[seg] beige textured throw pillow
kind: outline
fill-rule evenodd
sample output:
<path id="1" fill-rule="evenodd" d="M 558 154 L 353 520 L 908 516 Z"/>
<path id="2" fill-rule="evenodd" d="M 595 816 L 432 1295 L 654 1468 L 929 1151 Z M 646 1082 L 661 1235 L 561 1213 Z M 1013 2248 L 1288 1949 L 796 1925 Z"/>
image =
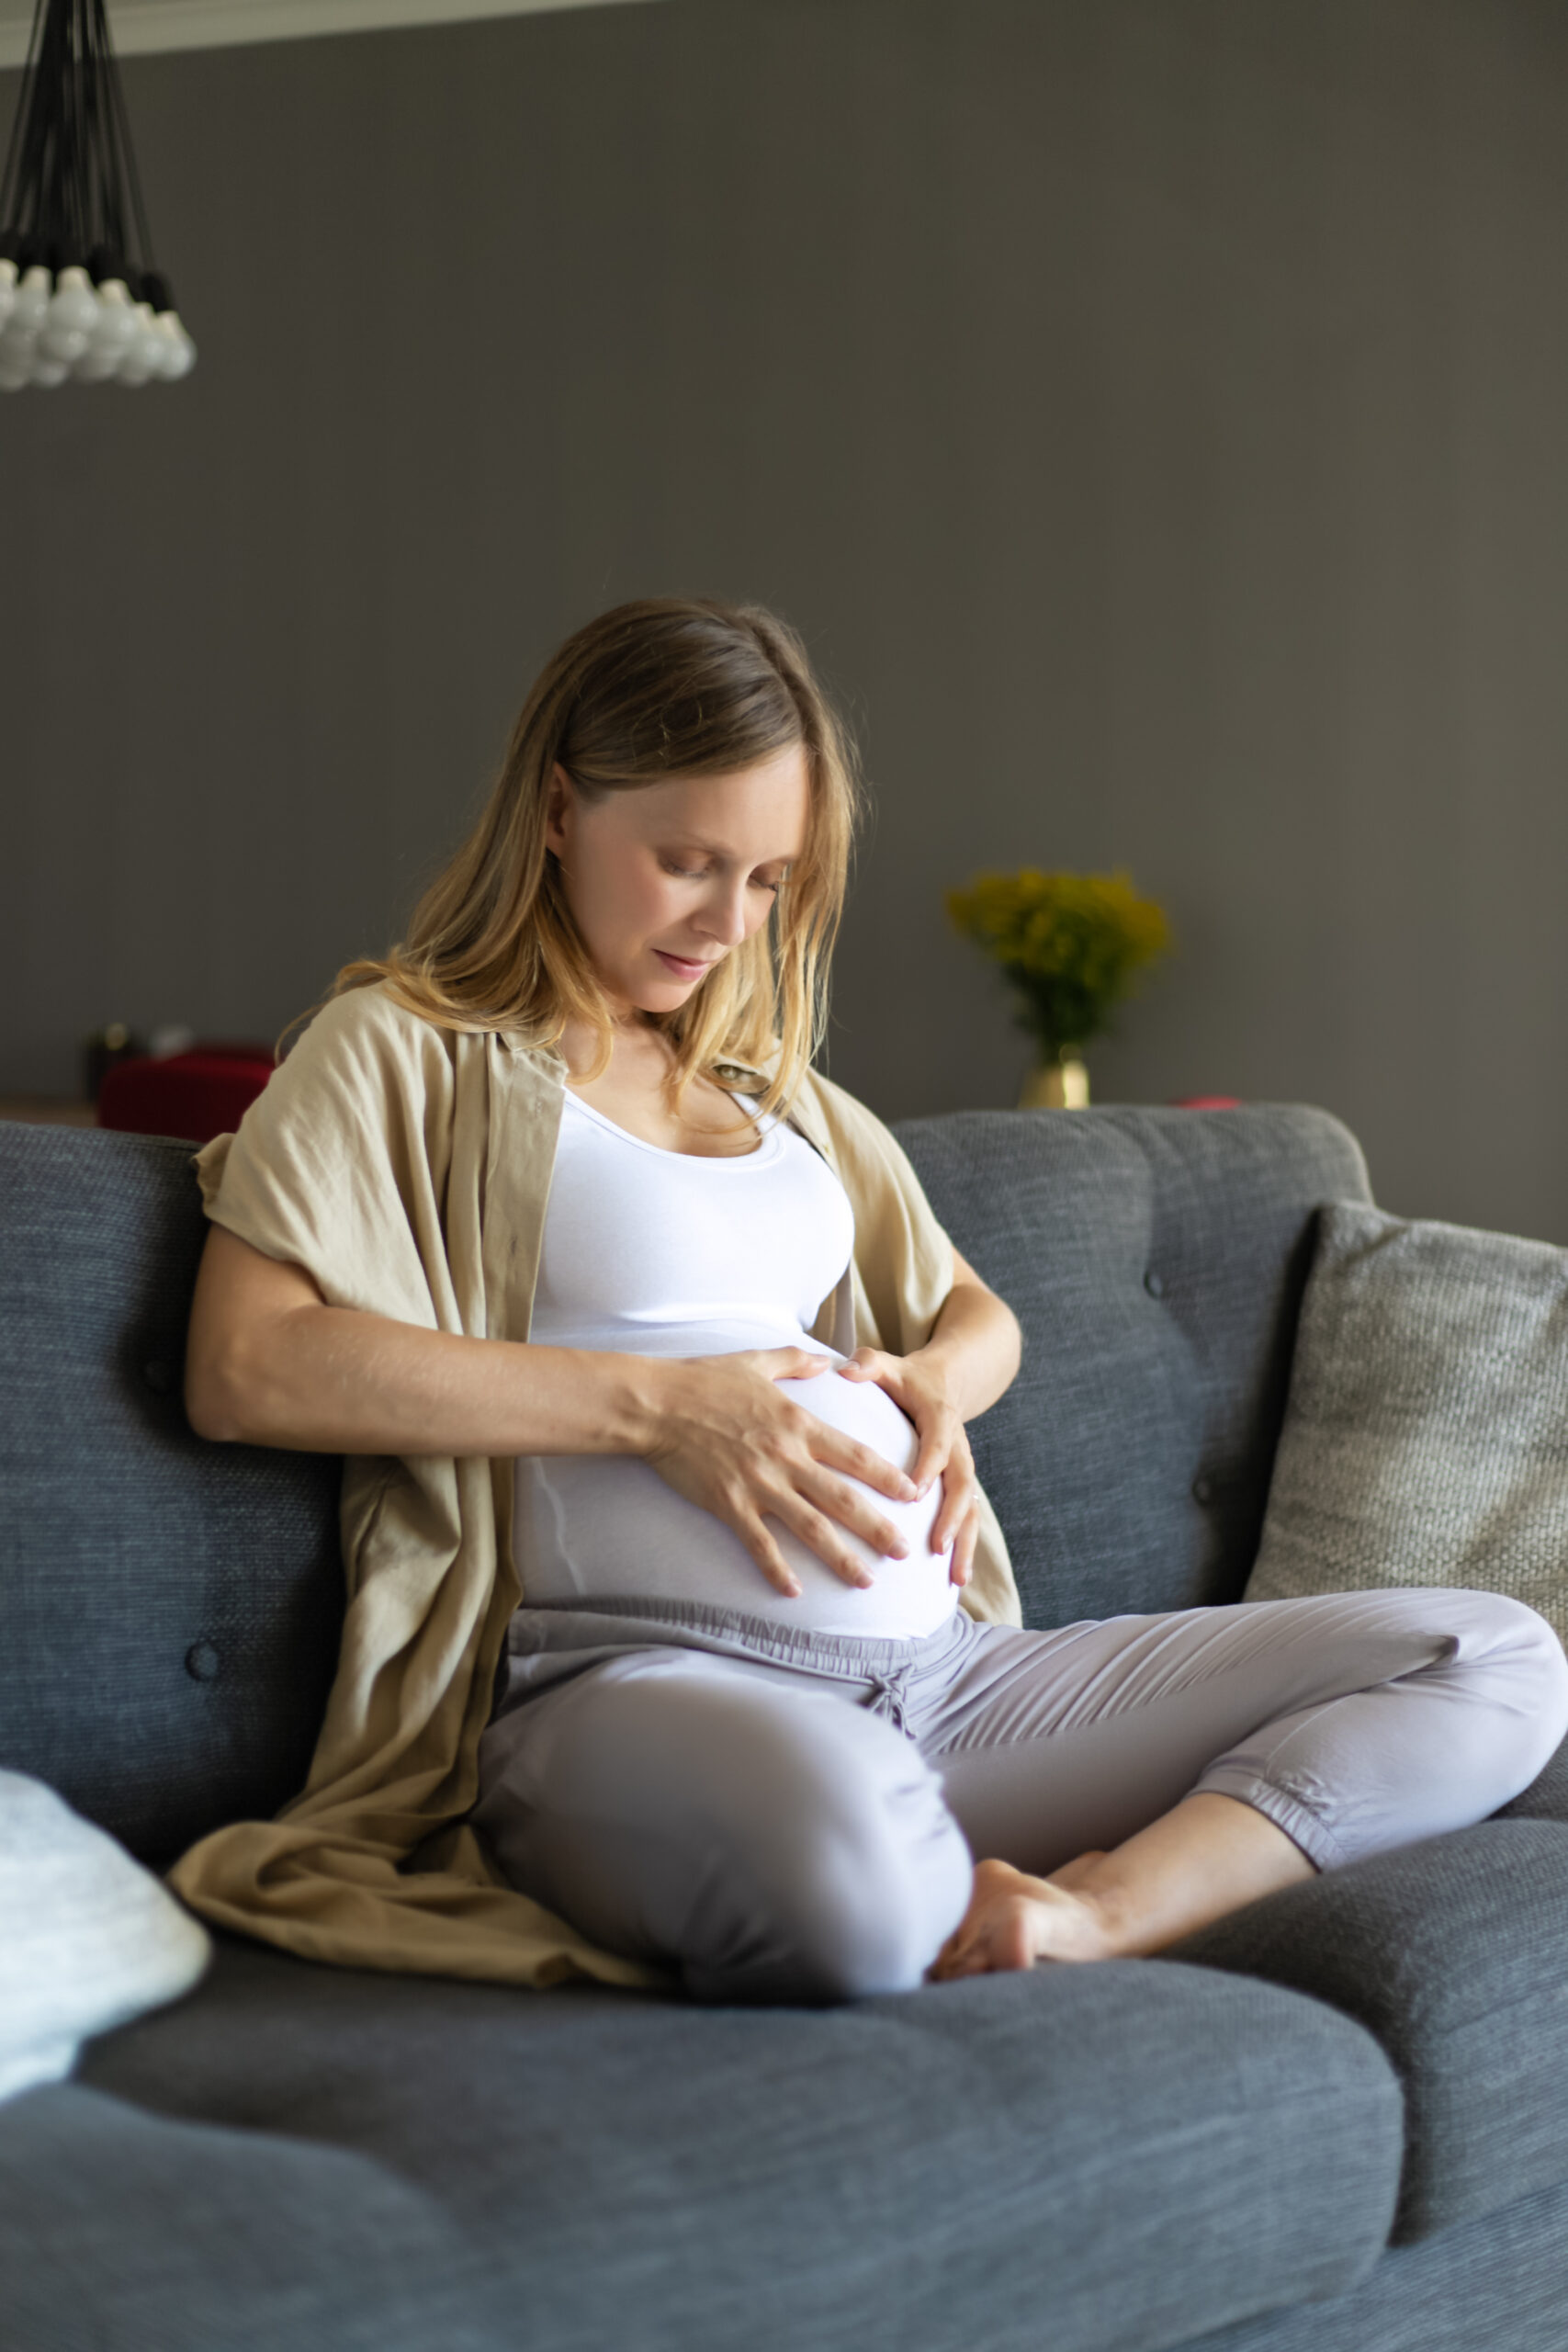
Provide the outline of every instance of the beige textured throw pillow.
<path id="1" fill-rule="evenodd" d="M 1360 1204 L 1325 1206 L 1303 1306 L 1287 1405 L 1258 1559 L 1243 1598 L 1250 1600 L 1396 1586 L 1466 1587 L 1508 1593 L 1529 1603 L 1568 1638 L 1568 1250 L 1431 1221 L 1404 1221 Z"/>
<path id="2" fill-rule="evenodd" d="M 81 2041 L 188 1991 L 204 1972 L 212 1949 L 205 1929 L 109 1836 L 74 1813 L 53 1790 L 28 1776 L 0 1770 L 0 2099 L 68 2074 Z"/>

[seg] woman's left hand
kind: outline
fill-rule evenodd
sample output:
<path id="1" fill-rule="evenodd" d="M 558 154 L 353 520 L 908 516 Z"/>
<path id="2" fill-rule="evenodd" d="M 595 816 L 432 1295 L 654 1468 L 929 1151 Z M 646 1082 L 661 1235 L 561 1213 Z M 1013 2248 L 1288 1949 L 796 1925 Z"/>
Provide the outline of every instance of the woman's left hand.
<path id="1" fill-rule="evenodd" d="M 977 1482 L 964 1423 L 951 1397 L 940 1368 L 919 1356 L 901 1357 L 864 1345 L 837 1369 L 841 1378 L 878 1384 L 915 1425 L 919 1440 L 917 1456 L 908 1473 L 921 1497 L 939 1475 L 943 1482 L 943 1498 L 931 1532 L 930 1551 L 940 1554 L 952 1543 L 951 1582 L 961 1587 L 969 1583 L 979 1527 Z"/>

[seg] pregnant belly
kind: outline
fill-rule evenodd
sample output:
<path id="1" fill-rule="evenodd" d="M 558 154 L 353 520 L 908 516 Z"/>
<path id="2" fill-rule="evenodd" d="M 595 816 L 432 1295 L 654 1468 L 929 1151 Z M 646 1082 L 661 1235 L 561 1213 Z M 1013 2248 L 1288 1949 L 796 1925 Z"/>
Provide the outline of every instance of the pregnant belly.
<path id="1" fill-rule="evenodd" d="M 902 1535 L 909 1550 L 902 1560 L 881 1555 L 846 1528 L 841 1534 L 875 1579 L 868 1589 L 851 1588 L 775 1519 L 767 1522 L 803 1589 L 788 1600 L 772 1588 L 739 1537 L 714 1515 L 676 1493 L 649 1464 L 627 1456 L 521 1457 L 517 1463 L 515 1551 L 527 1602 L 627 1598 L 702 1603 L 765 1619 L 797 1629 L 897 1639 L 919 1638 L 946 1621 L 957 1600 L 950 1580 L 951 1550 L 933 1555 L 928 1542 L 942 1498 L 941 1481 L 919 1501 L 899 1504 L 854 1478 L 846 1478 Z M 781 1381 L 780 1388 L 807 1409 L 907 1471 L 913 1466 L 918 1442 L 913 1425 L 884 1390 L 829 1371 L 811 1379 Z"/>

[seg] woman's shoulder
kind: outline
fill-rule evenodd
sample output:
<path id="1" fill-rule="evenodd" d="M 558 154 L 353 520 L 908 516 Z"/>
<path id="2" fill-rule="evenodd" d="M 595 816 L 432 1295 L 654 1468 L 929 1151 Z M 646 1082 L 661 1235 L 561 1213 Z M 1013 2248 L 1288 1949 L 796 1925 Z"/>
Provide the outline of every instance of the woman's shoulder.
<path id="1" fill-rule="evenodd" d="M 466 1024 L 445 1021 L 410 1002 L 389 978 L 351 985 L 323 1001 L 310 1015 L 293 1050 L 309 1038 L 336 1046 L 361 1044 L 417 1059 L 437 1053 L 450 1062 L 464 1049 L 484 1051 L 492 1047 L 543 1069 L 563 1068 L 558 1052 L 533 1042 L 520 1030 L 479 1023 Z"/>
<path id="2" fill-rule="evenodd" d="M 499 1049 L 535 1060 L 538 1055 L 505 1033 L 448 1024 L 411 1004 L 389 981 L 380 980 L 347 987 L 316 1007 L 290 1047 L 283 1066 L 298 1072 L 328 1068 L 376 1074 L 383 1086 L 402 1084 L 413 1091 L 445 1088 L 463 1059 Z"/>
<path id="3" fill-rule="evenodd" d="M 383 980 L 348 987 L 324 1000 L 307 1016 L 286 1057 L 290 1059 L 309 1045 L 316 1053 L 328 1046 L 378 1046 L 412 1054 L 423 1052 L 432 1043 L 441 1043 L 447 1035 L 438 1024 L 410 1006 Z"/>
<path id="4" fill-rule="evenodd" d="M 279 1113 L 289 1106 L 299 1118 L 322 1117 L 389 1132 L 398 1128 L 431 1128 L 455 1116 L 460 1102 L 483 1102 L 498 1080 L 511 1096 L 520 1083 L 528 1102 L 542 1106 L 559 1091 L 564 1066 L 557 1054 L 507 1030 L 454 1027 L 418 1010 L 384 980 L 348 987 L 321 1004 L 300 1033 L 267 1091 Z"/>

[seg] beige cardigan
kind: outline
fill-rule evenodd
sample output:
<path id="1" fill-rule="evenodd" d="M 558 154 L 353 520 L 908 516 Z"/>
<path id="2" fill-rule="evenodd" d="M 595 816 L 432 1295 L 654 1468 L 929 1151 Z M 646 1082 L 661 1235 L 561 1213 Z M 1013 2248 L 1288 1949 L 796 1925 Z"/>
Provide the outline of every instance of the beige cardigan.
<path id="1" fill-rule="evenodd" d="M 205 1918 L 324 1962 L 544 1985 L 580 1976 L 626 1984 L 662 1984 L 659 1973 L 602 1951 L 501 1880 L 464 1817 L 476 1799 L 477 1753 L 509 1620 L 522 1595 L 511 1547 L 513 1468 L 510 1459 L 348 1457 L 340 1515 L 348 1600 L 339 1664 L 305 1790 L 274 1822 L 234 1824 L 202 1839 L 174 1868 L 172 1885 Z M 304 1267 L 329 1302 L 432 1329 L 522 1341 L 527 1336 L 566 1076 L 561 1057 L 500 1034 L 454 1035 L 410 1014 L 378 986 L 346 992 L 320 1012 L 232 1136 L 218 1136 L 196 1159 L 208 1216 L 268 1256 Z M 951 1285 L 952 1250 L 903 1152 L 874 1115 L 826 1080 L 808 1072 L 789 1114 L 843 1182 L 855 1213 L 855 1260 L 814 1326 L 814 1336 L 847 1353 L 863 1342 L 906 1354 L 923 1343 Z M 964 1606 L 981 1619 L 1018 1623 L 1019 1604 L 1000 1527 L 982 1498 L 982 1532 Z"/>

